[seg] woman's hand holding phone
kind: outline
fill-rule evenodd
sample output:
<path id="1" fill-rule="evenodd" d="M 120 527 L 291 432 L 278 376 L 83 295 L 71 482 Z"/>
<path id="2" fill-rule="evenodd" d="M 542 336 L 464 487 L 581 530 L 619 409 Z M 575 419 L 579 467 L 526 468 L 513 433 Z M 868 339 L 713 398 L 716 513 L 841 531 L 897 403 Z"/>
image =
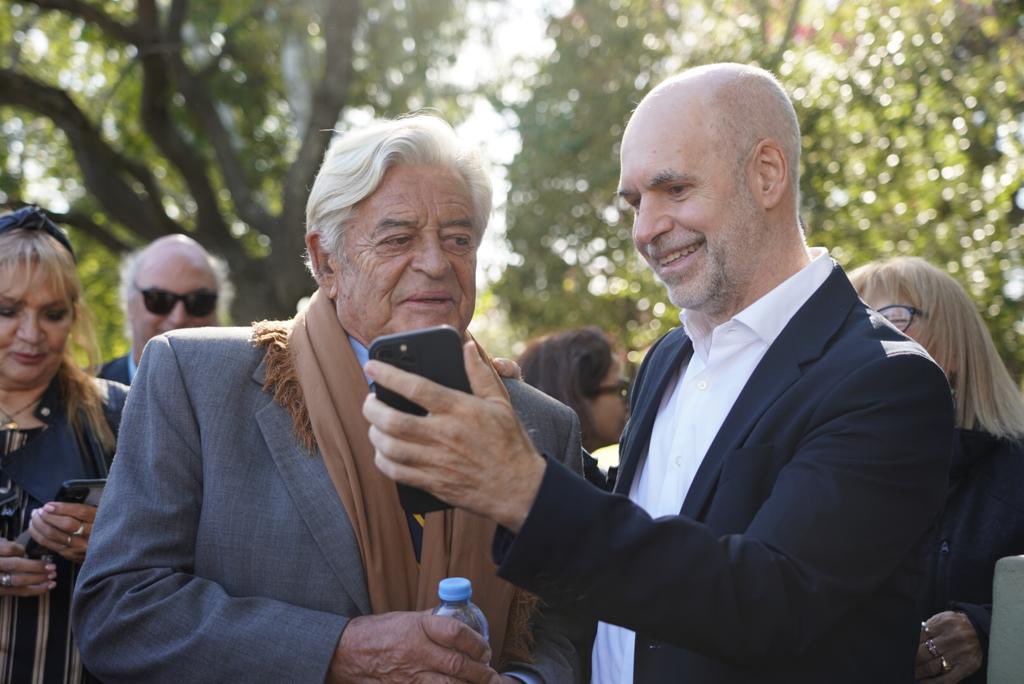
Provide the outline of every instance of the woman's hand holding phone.
<path id="1" fill-rule="evenodd" d="M 59 554 L 70 562 L 81 563 L 85 557 L 97 509 L 93 506 L 79 503 L 50 502 L 33 511 L 29 527 L 32 538 L 41 545 Z"/>
<path id="2" fill-rule="evenodd" d="M 41 560 L 26 558 L 24 546 L 8 540 L 0 540 L 0 596 L 38 596 L 46 593 L 56 586 L 56 565 Z"/>

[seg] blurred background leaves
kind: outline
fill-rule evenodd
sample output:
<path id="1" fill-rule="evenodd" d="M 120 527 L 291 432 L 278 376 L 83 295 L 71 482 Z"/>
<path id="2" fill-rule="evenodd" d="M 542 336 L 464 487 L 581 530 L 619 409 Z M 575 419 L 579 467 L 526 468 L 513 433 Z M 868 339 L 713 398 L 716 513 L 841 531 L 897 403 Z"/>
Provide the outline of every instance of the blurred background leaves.
<path id="1" fill-rule="evenodd" d="M 1024 228 L 1024 10 L 1018 1 L 906 0 L 899 2 L 592 0 L 539 4 L 544 29 L 515 38 L 530 49 L 500 65 L 486 84 L 473 84 L 457 77 L 459 58 L 507 47 L 489 43 L 496 16 L 510 16 L 526 5 L 480 0 L 242 0 L 230 2 L 56 0 L 0 2 L 0 200 L 11 205 L 36 200 L 67 217 L 82 258 L 82 272 L 110 357 L 124 349 L 116 300 L 116 253 L 170 230 L 186 230 L 230 261 L 240 293 L 235 320 L 288 315 L 312 285 L 300 264 L 303 194 L 330 137 L 325 119 L 338 128 L 431 106 L 457 124 L 485 101 L 519 141 L 506 170 L 504 265 L 481 292 L 475 328 L 490 346 L 507 355 L 538 333 L 586 324 L 601 325 L 631 350 L 642 350 L 677 321 L 677 313 L 631 248 L 629 217 L 615 204 L 619 137 L 635 103 L 660 79 L 688 66 L 718 61 L 752 62 L 774 70 L 792 96 L 803 128 L 803 214 L 810 243 L 827 246 L 845 267 L 896 254 L 918 254 L 944 267 L 969 289 L 1016 378 L 1024 368 L 1024 264 L 1020 255 Z M 79 139 L 83 122 L 94 128 L 98 153 L 116 155 L 110 176 L 125 181 L 120 201 L 98 188 Z M 12 89 L 30 82 L 46 88 L 32 97 Z M 54 93 L 65 93 L 82 118 L 74 119 Z"/>

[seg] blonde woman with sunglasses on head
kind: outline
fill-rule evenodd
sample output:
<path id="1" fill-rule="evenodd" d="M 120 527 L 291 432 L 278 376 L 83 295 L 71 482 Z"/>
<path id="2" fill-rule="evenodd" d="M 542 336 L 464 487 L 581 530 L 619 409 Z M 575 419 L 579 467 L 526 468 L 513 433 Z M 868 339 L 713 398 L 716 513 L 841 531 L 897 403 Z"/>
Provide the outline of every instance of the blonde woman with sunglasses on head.
<path id="1" fill-rule="evenodd" d="M 127 387 L 91 377 L 77 365 L 76 350 L 95 364 L 99 358 L 71 246 L 63 231 L 35 206 L 0 216 L 0 682 L 76 683 L 94 681 L 83 667 L 71 630 L 70 609 L 75 580 L 89 546 L 96 506 L 57 500 L 63 481 L 105 477 L 114 453 L 115 434 Z"/>
<path id="2" fill-rule="evenodd" d="M 915 673 L 919 680 L 936 683 L 985 681 L 994 567 L 999 558 L 1024 552 L 1024 401 L 1006 369 L 972 300 L 951 276 L 920 258 L 901 257 L 865 265 L 852 272 L 850 278 L 863 300 L 903 332 L 923 345 L 947 374 L 956 404 L 956 429 L 946 505 L 930 555 L 924 597 L 925 607 Z"/>

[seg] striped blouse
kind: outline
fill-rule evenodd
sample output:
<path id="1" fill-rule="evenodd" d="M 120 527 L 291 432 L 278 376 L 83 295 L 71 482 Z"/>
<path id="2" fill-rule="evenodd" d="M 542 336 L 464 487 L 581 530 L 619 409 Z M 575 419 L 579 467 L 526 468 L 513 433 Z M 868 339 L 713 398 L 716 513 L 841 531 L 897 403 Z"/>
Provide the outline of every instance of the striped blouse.
<path id="1" fill-rule="evenodd" d="M 79 567 L 56 554 L 52 554 L 53 561 L 57 566 L 57 587 L 38 597 L 0 597 L 0 682 L 35 684 L 75 684 L 96 681 L 84 671 L 71 631 L 70 616 L 71 598 Z M 0 470 L 0 533 L 5 539 L 13 540 L 28 527 L 33 504 L 27 494 Z M 43 431 L 43 427 L 24 430 L 0 430 L 0 456 L 12 453 Z"/>

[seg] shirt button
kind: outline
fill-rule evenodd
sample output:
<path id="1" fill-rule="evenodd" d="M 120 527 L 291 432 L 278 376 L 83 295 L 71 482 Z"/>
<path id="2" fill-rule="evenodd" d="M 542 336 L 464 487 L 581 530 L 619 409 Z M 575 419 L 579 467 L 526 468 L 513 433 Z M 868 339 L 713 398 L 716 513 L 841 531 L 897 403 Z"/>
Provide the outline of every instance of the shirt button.
<path id="1" fill-rule="evenodd" d="M 46 407 L 44 407 L 40 410 L 40 414 L 45 417 L 50 415 L 50 409 Z"/>
<path id="2" fill-rule="evenodd" d="M 948 554 L 950 551 L 950 545 L 948 540 L 943 540 L 941 544 L 940 550 L 942 554 Z"/>
<path id="3" fill-rule="evenodd" d="M 673 459 L 676 466 L 681 466 L 682 464 L 682 460 L 683 460 L 681 455 L 678 455 Z"/>
<path id="4" fill-rule="evenodd" d="M 705 391 L 708 387 L 708 382 L 704 380 L 700 380 L 699 382 L 698 380 L 697 386 L 698 390 Z"/>

